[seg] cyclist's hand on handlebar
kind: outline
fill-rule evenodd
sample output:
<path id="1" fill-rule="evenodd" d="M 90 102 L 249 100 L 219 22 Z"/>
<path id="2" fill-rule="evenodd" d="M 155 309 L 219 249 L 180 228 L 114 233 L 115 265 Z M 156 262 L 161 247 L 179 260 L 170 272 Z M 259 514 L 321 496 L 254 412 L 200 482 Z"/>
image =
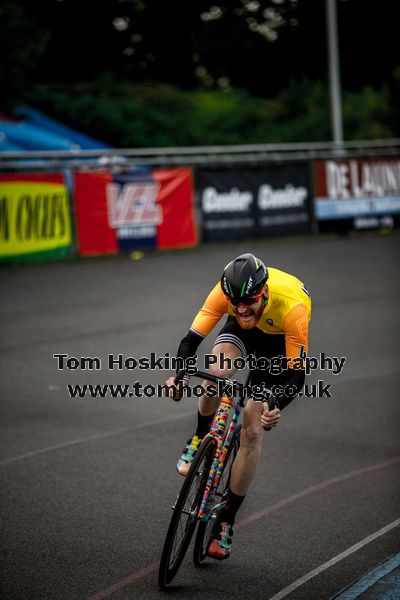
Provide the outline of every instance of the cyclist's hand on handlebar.
<path id="1" fill-rule="evenodd" d="M 176 377 L 172 376 L 164 383 L 171 388 L 168 391 L 168 397 L 173 398 L 176 402 L 182 399 L 184 389 L 188 384 L 188 380 L 185 378 L 178 382 L 178 384 L 175 384 L 175 378 Z"/>
<path id="2" fill-rule="evenodd" d="M 264 429 L 269 429 L 275 427 L 279 424 L 280 414 L 280 409 L 276 407 L 275 409 L 269 410 L 268 403 L 264 401 L 263 406 L 263 411 L 261 417 L 261 423 Z"/>

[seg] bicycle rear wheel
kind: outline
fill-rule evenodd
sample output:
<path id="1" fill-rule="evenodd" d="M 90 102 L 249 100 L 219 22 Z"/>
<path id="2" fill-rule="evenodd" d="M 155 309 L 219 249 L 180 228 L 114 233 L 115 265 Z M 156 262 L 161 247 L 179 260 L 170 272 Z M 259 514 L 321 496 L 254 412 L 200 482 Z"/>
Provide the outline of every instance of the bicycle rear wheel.
<path id="1" fill-rule="evenodd" d="M 175 504 L 174 510 L 164 544 L 159 569 L 158 582 L 160 589 L 166 589 L 175 576 L 184 558 L 194 532 L 197 522 L 197 517 L 216 446 L 216 440 L 210 437 L 205 439 L 201 445 L 192 463 Z"/>
<path id="2" fill-rule="evenodd" d="M 215 531 L 218 524 L 218 512 L 212 512 L 211 517 L 206 521 L 200 521 L 196 536 L 193 554 L 193 561 L 196 566 L 200 566 L 204 563 L 208 546 L 213 537 Z M 230 483 L 231 468 L 239 448 L 240 444 L 240 437 L 241 425 L 239 425 L 229 447 L 222 473 L 214 498 L 214 505 L 220 501 L 223 494 L 228 488 Z"/>

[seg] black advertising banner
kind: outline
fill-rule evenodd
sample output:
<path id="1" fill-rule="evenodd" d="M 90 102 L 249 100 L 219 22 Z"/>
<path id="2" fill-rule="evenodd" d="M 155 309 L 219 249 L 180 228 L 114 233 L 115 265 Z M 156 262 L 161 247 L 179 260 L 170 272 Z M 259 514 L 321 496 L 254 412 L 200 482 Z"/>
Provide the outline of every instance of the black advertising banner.
<path id="1" fill-rule="evenodd" d="M 312 217 L 312 204 L 308 164 L 292 164 L 290 165 L 275 165 L 263 168 L 229 169 L 200 169 L 197 173 L 197 190 L 199 194 L 202 219 L 203 241 L 211 241 L 253 238 L 261 238 L 269 235 L 298 233 L 311 231 Z"/>

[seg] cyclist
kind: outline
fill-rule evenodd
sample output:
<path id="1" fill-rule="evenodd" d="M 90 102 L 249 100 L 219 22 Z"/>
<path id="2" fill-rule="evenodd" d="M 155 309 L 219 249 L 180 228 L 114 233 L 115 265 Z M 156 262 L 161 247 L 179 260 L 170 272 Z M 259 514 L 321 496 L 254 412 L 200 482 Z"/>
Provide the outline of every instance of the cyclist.
<path id="1" fill-rule="evenodd" d="M 232 365 L 225 363 L 221 364 L 221 358 L 231 360 L 252 355 L 257 361 L 257 368 L 251 370 L 250 389 L 264 390 L 264 396 L 275 394 L 276 407 L 270 411 L 266 402 L 261 403 L 249 398 L 245 408 L 239 450 L 232 467 L 230 485 L 226 497 L 226 504 L 220 513 L 218 530 L 215 538 L 210 543 L 207 554 L 216 559 L 227 559 L 231 552 L 233 529 L 236 514 L 242 503 L 254 476 L 260 458 L 262 431 L 278 426 L 282 410 L 293 400 L 304 385 L 305 373 L 302 362 L 308 350 L 308 325 L 311 314 L 311 298 L 303 283 L 296 277 L 274 268 L 266 268 L 263 262 L 252 254 L 246 253 L 236 258 L 225 267 L 221 278 L 209 295 L 195 318 L 189 331 L 180 344 L 177 356 L 184 359 L 194 356 L 200 343 L 210 332 L 224 314 L 228 314 L 227 320 L 215 341 L 212 353 L 217 361 L 208 370 L 218 377 L 231 377 L 235 371 Z M 177 463 L 177 470 L 182 475 L 186 475 L 203 438 L 208 432 L 218 406 L 218 398 L 205 395 L 199 399 L 196 431 L 187 443 Z M 178 401 L 183 395 L 183 386 L 174 386 L 174 377 L 170 377 L 166 383 L 170 386 L 169 395 Z"/>

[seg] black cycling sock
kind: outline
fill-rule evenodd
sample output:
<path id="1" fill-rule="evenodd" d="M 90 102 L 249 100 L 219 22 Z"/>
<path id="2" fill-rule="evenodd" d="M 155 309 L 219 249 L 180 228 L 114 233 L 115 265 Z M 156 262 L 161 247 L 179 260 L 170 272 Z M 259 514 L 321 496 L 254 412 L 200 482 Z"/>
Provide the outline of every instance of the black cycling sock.
<path id="1" fill-rule="evenodd" d="M 220 522 L 226 522 L 233 526 L 235 520 L 236 514 L 240 507 L 245 497 L 237 495 L 228 489 L 224 496 L 227 502 L 223 509 L 221 511 L 219 519 Z"/>
<path id="2" fill-rule="evenodd" d="M 195 433 L 198 437 L 202 438 L 208 433 L 213 420 L 215 415 L 215 413 L 214 413 L 210 415 L 202 415 L 198 410 L 198 419 L 197 428 Z"/>

